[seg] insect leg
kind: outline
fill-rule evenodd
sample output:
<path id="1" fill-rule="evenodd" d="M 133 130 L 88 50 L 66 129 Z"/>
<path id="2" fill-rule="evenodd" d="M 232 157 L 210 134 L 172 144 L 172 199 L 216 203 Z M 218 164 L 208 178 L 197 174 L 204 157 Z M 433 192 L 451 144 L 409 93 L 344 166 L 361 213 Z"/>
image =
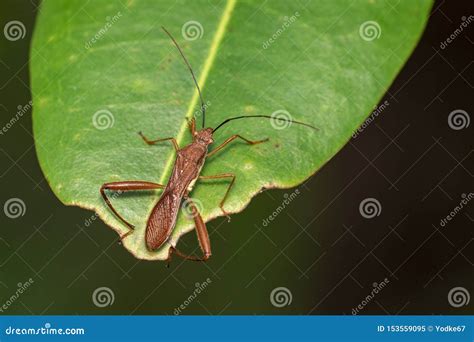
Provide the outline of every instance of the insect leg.
<path id="1" fill-rule="evenodd" d="M 124 219 L 116 210 L 112 205 L 106 193 L 106 190 L 117 191 L 122 191 L 145 190 L 150 190 L 164 188 L 164 186 L 160 184 L 150 182 L 142 181 L 122 181 L 120 182 L 116 182 L 106 183 L 101 186 L 100 192 L 104 200 L 108 206 L 117 217 L 131 229 L 133 230 L 134 226 Z M 132 232 L 131 231 L 121 237 L 122 239 Z"/>
<path id="2" fill-rule="evenodd" d="M 224 215 L 227 216 L 227 217 L 230 222 L 230 217 L 228 212 L 223 207 L 226 200 L 231 189 L 234 184 L 236 176 L 232 173 L 225 173 L 221 174 L 208 176 L 199 176 L 199 179 L 204 180 L 214 179 L 231 178 L 231 181 L 224 196 L 219 205 L 220 208 Z"/>
<path id="3" fill-rule="evenodd" d="M 174 247 L 170 247 L 169 251 L 168 260 L 168 264 L 171 260 L 172 254 L 176 254 L 186 260 L 197 261 L 206 261 L 210 258 L 211 254 L 211 248 L 209 236 L 206 226 L 197 208 L 190 198 L 187 198 L 187 200 L 190 205 L 195 224 L 195 228 L 199 244 L 201 249 L 203 253 L 203 257 L 199 257 L 191 255 L 187 255 L 181 252 Z"/>
<path id="4" fill-rule="evenodd" d="M 174 137 L 162 138 L 163 139 L 150 140 L 142 134 L 142 132 L 137 133 L 140 135 L 145 142 L 149 145 L 154 145 L 159 142 L 171 140 L 172 143 L 176 151 L 180 150 L 179 149 L 179 146 L 175 138 Z"/>
<path id="5" fill-rule="evenodd" d="M 239 138 L 245 141 L 247 144 L 252 145 L 253 145 L 268 141 L 269 139 L 267 138 L 262 140 L 254 141 L 249 140 L 239 135 L 233 135 L 227 139 L 220 145 L 210 152 L 209 152 L 207 156 L 209 157 L 211 156 L 222 149 L 231 142 L 236 139 Z"/>

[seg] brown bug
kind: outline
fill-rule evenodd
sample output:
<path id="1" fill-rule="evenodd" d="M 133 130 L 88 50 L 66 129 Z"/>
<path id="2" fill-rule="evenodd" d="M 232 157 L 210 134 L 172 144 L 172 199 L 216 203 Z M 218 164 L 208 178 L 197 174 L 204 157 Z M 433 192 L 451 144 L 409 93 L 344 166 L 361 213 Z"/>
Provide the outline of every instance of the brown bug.
<path id="1" fill-rule="evenodd" d="M 153 140 L 149 140 L 140 131 L 139 134 L 148 145 L 153 145 L 159 142 L 171 141 L 177 154 L 173 170 L 166 186 L 160 184 L 144 181 L 126 181 L 106 183 L 101 186 L 100 192 L 107 205 L 117 217 L 131 229 L 128 233 L 121 237 L 123 239 L 133 231 L 134 227 L 115 210 L 106 194 L 106 190 L 113 191 L 127 191 L 164 189 L 158 201 L 152 210 L 147 221 L 145 239 L 148 250 L 154 251 L 160 248 L 169 238 L 175 225 L 181 203 L 183 199 L 187 201 L 192 211 L 199 244 L 203 253 L 202 257 L 183 254 L 173 246 L 169 250 L 168 261 L 171 257 L 172 252 L 188 260 L 205 261 L 211 256 L 211 249 L 209 237 L 205 224 L 196 206 L 188 196 L 198 179 L 215 179 L 230 178 L 230 183 L 219 205 L 224 215 L 229 216 L 224 207 L 224 203 L 235 181 L 235 175 L 231 173 L 225 173 L 209 176 L 199 175 L 207 157 L 211 157 L 226 146 L 232 141 L 238 138 L 250 145 L 254 145 L 267 141 L 268 139 L 253 141 L 236 134 L 228 138 L 219 146 L 208 153 L 208 148 L 213 142 L 213 134 L 221 127 L 231 121 L 246 118 L 266 118 L 300 124 L 314 129 L 318 128 L 301 122 L 265 115 L 253 115 L 232 117 L 225 120 L 215 128 L 205 128 L 205 107 L 199 86 L 192 69 L 177 42 L 166 29 L 161 27 L 170 38 L 178 50 L 190 71 L 201 101 L 202 121 L 202 130 L 196 130 L 194 117 L 189 122 L 189 128 L 193 138 L 193 142 L 181 149 L 174 137 Z"/>

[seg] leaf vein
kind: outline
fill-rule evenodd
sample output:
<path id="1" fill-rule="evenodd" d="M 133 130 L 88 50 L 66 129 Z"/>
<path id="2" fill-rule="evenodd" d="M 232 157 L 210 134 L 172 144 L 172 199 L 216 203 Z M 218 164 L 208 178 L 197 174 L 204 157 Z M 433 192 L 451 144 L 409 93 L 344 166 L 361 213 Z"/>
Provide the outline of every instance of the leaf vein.
<path id="1" fill-rule="evenodd" d="M 218 48 L 223 38 L 237 0 L 228 0 L 224 9 L 215 34 L 211 43 L 210 49 L 200 76 L 198 80 L 198 83 L 201 89 L 204 89 L 205 83 L 215 59 L 217 55 Z M 160 180 L 160 184 L 163 184 L 166 180 L 171 171 L 174 161 L 174 154 L 171 154 L 166 163 Z M 191 118 L 195 107 L 199 99 L 199 94 L 197 90 L 195 90 L 186 113 L 186 118 Z M 176 138 L 178 145 L 183 139 L 187 129 L 187 122 L 185 121 L 180 128 L 180 129 Z"/>

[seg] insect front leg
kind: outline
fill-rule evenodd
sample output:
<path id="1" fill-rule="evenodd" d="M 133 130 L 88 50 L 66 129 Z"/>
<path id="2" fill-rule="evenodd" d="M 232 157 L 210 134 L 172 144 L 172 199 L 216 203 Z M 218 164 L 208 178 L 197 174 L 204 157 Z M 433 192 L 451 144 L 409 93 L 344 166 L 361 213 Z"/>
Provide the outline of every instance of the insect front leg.
<path id="1" fill-rule="evenodd" d="M 172 143 L 176 151 L 180 150 L 179 149 L 179 146 L 175 138 L 173 137 L 163 138 L 154 140 L 150 140 L 142 134 L 142 132 L 137 133 L 140 135 L 145 142 L 149 145 L 154 145 L 159 142 L 166 141 L 170 140 Z"/>
<path id="2" fill-rule="evenodd" d="M 190 198 L 186 198 L 186 200 L 189 204 L 192 211 L 193 218 L 195 223 L 195 228 L 197 236 L 201 251 L 203 252 L 203 256 L 199 257 L 191 255 L 187 255 L 181 252 L 174 247 L 170 247 L 168 257 L 168 264 L 171 260 L 172 254 L 175 254 L 187 260 L 196 261 L 207 261 L 210 257 L 212 255 L 211 250 L 211 246 L 208 232 L 205 224 L 200 214 L 198 209 L 194 203 Z"/>
<path id="3" fill-rule="evenodd" d="M 106 193 L 106 190 L 113 191 L 123 191 L 146 190 L 151 190 L 164 188 L 164 185 L 159 184 L 150 182 L 142 181 L 123 181 L 119 182 L 104 183 L 101 187 L 100 192 L 103 198 L 107 205 L 118 218 L 132 230 L 121 237 L 122 239 L 129 235 L 134 229 L 134 225 L 131 224 L 120 215 L 112 205 Z"/>
<path id="4" fill-rule="evenodd" d="M 195 118 L 194 117 L 188 120 L 188 127 L 192 136 L 194 136 L 196 132 Z"/>
<path id="5" fill-rule="evenodd" d="M 234 184 L 236 176 L 232 173 L 224 173 L 222 174 L 215 175 L 209 176 L 199 176 L 199 179 L 204 180 L 214 179 L 231 178 L 231 181 L 226 191 L 224 196 L 219 205 L 220 208 L 224 215 L 227 216 L 229 222 L 230 220 L 230 216 L 228 212 L 223 207 L 226 200 L 231 189 Z"/>
<path id="6" fill-rule="evenodd" d="M 227 145 L 234 140 L 238 138 L 239 138 L 245 141 L 247 144 L 252 145 L 253 145 L 265 142 L 269 140 L 268 138 L 262 140 L 254 141 L 249 140 L 239 135 L 233 135 L 227 139 L 220 145 L 210 152 L 209 152 L 207 156 L 209 157 L 213 155 L 224 148 Z"/>

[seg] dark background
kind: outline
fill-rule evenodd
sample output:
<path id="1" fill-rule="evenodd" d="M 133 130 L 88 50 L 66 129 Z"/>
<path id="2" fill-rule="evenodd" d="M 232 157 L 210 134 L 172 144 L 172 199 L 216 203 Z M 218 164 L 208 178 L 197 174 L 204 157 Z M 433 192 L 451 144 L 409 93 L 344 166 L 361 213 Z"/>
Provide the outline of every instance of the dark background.
<path id="1" fill-rule="evenodd" d="M 261 221 L 271 214 L 291 190 L 271 190 L 257 196 L 243 213 L 234 215 L 230 224 L 223 217 L 209 223 L 214 256 L 206 265 L 176 260 L 168 270 L 162 262 L 137 261 L 117 242 L 117 235 L 98 219 L 86 228 L 85 221 L 93 212 L 61 204 L 51 191 L 38 165 L 33 142 L 30 111 L 24 115 L 0 140 L 0 205 L 14 197 L 21 198 L 26 204 L 26 215 L 12 220 L 0 212 L 0 306 L 17 290 L 17 284 L 32 278 L 35 283 L 3 313 L 10 314 L 170 314 L 193 293 L 196 284 L 210 278 L 212 282 L 182 313 L 192 314 L 349 314 L 373 290 L 373 284 L 388 279 L 389 283 L 359 314 L 472 314 L 473 301 L 457 309 L 448 303 L 448 292 L 455 287 L 463 287 L 472 294 L 474 281 L 473 204 L 464 208 L 443 228 L 439 222 L 459 204 L 462 194 L 471 194 L 473 183 L 472 124 L 467 128 L 453 131 L 448 124 L 448 114 L 457 108 L 472 114 L 473 92 L 473 23 L 444 50 L 439 46 L 473 11 L 469 1 L 436 1 L 421 42 L 381 102 L 387 100 L 389 105 L 358 137 L 353 140 L 313 177 L 299 187 L 302 194 L 266 228 Z M 28 30 L 24 39 L 12 42 L 0 37 L 0 126 L 4 125 L 15 115 L 18 105 L 26 105 L 30 99 L 28 56 L 38 1 L 2 0 L 0 7 L 0 27 L 12 20 L 21 20 Z M 363 218 L 359 212 L 359 202 L 368 197 L 377 198 L 382 208 L 380 215 L 372 219 Z M 92 301 L 93 291 L 103 285 L 114 292 L 114 303 L 104 308 L 97 308 Z M 292 303 L 280 309 L 270 303 L 270 294 L 276 287 L 286 287 L 292 294 Z M 180 242 L 190 250 L 196 245 L 195 234 L 189 234 Z"/>

